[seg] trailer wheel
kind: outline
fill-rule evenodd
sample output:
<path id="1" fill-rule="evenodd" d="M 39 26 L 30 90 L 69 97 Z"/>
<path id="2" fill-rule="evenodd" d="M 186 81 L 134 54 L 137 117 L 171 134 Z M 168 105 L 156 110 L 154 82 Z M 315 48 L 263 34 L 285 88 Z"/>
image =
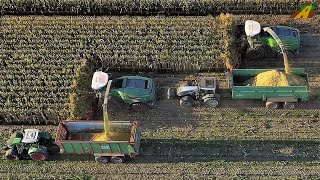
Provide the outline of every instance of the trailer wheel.
<path id="1" fill-rule="evenodd" d="M 132 111 L 137 112 L 142 112 L 146 111 L 147 107 L 147 105 L 143 103 L 132 103 L 130 107 Z"/>
<path id="2" fill-rule="evenodd" d="M 266 102 L 266 107 L 269 109 L 277 109 L 279 107 L 279 103 L 277 102 Z"/>
<path id="3" fill-rule="evenodd" d="M 109 157 L 103 156 L 95 156 L 95 161 L 99 163 L 106 164 L 109 162 Z"/>
<path id="4" fill-rule="evenodd" d="M 112 163 L 114 163 L 119 164 L 124 162 L 124 157 L 118 156 L 112 156 L 110 159 Z"/>
<path id="5" fill-rule="evenodd" d="M 213 108 L 218 106 L 219 102 L 214 98 L 208 98 L 204 100 L 204 104 L 205 103 L 207 107 Z"/>
<path id="6" fill-rule="evenodd" d="M 188 108 L 193 106 L 193 98 L 190 96 L 185 96 L 181 98 L 179 102 L 180 102 L 180 106 L 183 107 Z"/>
<path id="7" fill-rule="evenodd" d="M 295 104 L 292 102 L 285 102 L 284 104 L 284 108 L 287 109 L 294 109 L 295 108 Z"/>
<path id="8" fill-rule="evenodd" d="M 5 157 L 9 160 L 20 160 L 20 155 L 18 153 L 17 149 L 10 149 L 6 151 Z"/>

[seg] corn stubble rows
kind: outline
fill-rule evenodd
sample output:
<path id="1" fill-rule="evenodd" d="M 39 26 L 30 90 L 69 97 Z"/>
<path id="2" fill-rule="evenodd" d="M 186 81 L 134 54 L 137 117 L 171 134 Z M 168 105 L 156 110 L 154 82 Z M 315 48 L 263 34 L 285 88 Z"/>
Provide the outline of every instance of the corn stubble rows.
<path id="1" fill-rule="evenodd" d="M 54 161 L 56 162 L 36 163 L 23 163 L 19 164 L 10 162 L 6 162 L 6 166 L 0 166 L 0 174 L 4 173 L 2 177 L 25 179 L 38 178 L 49 178 L 62 179 L 71 178 L 75 179 L 94 178 L 137 178 L 160 178 L 162 179 L 170 177 L 170 179 L 181 179 L 181 177 L 194 179 L 214 177 L 226 178 L 239 177 L 266 177 L 266 176 L 275 178 L 279 177 L 294 178 L 314 178 L 319 176 L 319 167 L 317 163 L 303 162 L 264 162 L 260 163 L 254 162 L 222 162 L 224 161 L 193 163 L 165 163 L 143 164 L 139 163 L 115 165 L 108 165 L 108 171 L 106 171 L 106 167 L 99 165 L 94 162 L 83 161 L 79 162 L 64 162 Z M 8 172 L 13 174 L 6 174 L 3 172 Z M 300 167 L 304 165 L 304 169 Z"/>

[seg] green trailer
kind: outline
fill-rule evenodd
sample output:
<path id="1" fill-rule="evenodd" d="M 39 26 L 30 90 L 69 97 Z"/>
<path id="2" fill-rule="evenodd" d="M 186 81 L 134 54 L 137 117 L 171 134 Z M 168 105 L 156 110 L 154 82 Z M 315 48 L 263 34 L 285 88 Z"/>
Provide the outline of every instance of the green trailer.
<path id="1" fill-rule="evenodd" d="M 55 142 L 61 148 L 61 153 L 74 154 L 93 154 L 97 162 L 103 163 L 107 163 L 110 161 L 113 163 L 122 163 L 125 159 L 130 158 L 136 157 L 139 153 L 141 134 L 140 129 L 136 121 L 131 122 L 123 121 L 109 121 L 109 139 L 104 141 L 93 141 L 93 137 L 104 132 L 104 121 L 64 121 L 59 124 Z"/>
<path id="2" fill-rule="evenodd" d="M 282 103 L 284 108 L 289 109 L 293 109 L 298 101 L 307 101 L 309 98 L 309 87 L 308 86 L 247 86 L 242 83 L 247 80 L 257 75 L 262 72 L 268 71 L 273 69 L 234 69 L 227 75 L 229 83 L 229 87 L 232 92 L 232 99 L 260 99 L 266 102 L 266 107 L 272 109 L 277 109 Z M 308 84 L 308 74 L 305 72 L 304 68 L 296 68 L 292 69 L 293 73 L 300 76 L 304 78 L 307 84 Z M 283 70 L 282 68 L 277 70 Z"/>

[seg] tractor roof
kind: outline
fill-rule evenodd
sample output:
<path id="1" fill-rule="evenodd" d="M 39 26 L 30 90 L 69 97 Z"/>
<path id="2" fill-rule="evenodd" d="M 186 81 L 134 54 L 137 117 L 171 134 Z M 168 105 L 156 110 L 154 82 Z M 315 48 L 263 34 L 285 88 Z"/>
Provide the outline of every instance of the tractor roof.
<path id="1" fill-rule="evenodd" d="M 36 129 L 25 129 L 24 131 L 24 135 L 22 141 L 24 143 L 33 143 L 38 141 L 38 137 L 40 130 Z"/>
<path id="2" fill-rule="evenodd" d="M 124 76 L 120 78 L 126 79 L 124 78 L 131 79 L 138 79 L 149 80 L 151 79 L 146 77 L 140 76 Z"/>

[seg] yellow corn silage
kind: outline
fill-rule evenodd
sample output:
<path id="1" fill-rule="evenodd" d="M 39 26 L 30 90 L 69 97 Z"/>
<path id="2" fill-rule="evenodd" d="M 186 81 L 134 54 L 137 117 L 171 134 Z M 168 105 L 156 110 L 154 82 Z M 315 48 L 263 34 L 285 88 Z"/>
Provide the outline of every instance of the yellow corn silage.
<path id="1" fill-rule="evenodd" d="M 306 85 L 306 82 L 304 78 L 294 74 L 287 74 L 284 72 L 283 72 L 276 70 L 271 70 L 269 71 L 268 71 L 260 73 L 256 76 L 250 79 L 246 82 L 246 85 L 253 86 L 302 86 Z"/>
<path id="2" fill-rule="evenodd" d="M 109 133 L 109 122 L 108 113 L 106 112 L 104 112 L 104 132 L 97 134 L 90 140 L 95 141 L 107 141 L 111 140 L 109 138 L 110 131 Z"/>

